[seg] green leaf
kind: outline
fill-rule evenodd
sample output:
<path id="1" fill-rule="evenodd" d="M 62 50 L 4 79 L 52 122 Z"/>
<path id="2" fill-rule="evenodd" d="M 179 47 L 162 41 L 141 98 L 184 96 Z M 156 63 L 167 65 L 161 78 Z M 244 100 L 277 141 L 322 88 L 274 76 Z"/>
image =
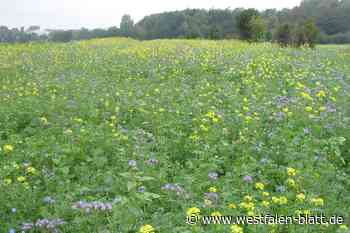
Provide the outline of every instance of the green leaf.
<path id="1" fill-rule="evenodd" d="M 132 181 L 128 181 L 127 184 L 127 190 L 130 191 L 136 188 L 137 187 L 137 183 Z"/>

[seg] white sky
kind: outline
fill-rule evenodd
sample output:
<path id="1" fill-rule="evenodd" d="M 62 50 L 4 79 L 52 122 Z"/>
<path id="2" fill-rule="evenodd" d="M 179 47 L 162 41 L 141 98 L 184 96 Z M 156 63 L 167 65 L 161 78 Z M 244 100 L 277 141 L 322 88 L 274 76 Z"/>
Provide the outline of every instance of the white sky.
<path id="1" fill-rule="evenodd" d="M 5 25 L 11 27 L 15 27 L 35 25 L 39 25 L 43 28 L 68 29 L 72 29 L 84 27 L 89 28 L 119 26 L 121 16 L 126 13 L 131 15 L 135 22 L 152 13 L 158 13 L 166 11 L 180 10 L 188 8 L 202 8 L 206 9 L 215 8 L 221 8 L 219 9 L 229 8 L 233 9 L 238 7 L 263 9 L 272 8 L 280 9 L 293 7 L 299 4 L 302 0 L 206 0 L 142 0 L 127 0 L 123 1 L 113 0 L 0 0 L 0 25 Z"/>

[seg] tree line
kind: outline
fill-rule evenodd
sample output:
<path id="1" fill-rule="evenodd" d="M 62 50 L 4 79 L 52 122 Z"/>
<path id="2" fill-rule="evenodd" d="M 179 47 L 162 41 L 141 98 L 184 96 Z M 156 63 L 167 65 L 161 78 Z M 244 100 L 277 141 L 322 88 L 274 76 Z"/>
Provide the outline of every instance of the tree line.
<path id="1" fill-rule="evenodd" d="M 135 24 L 130 15 L 124 15 L 121 20 L 119 27 L 115 26 L 107 29 L 97 29 L 89 30 L 84 28 L 77 30 L 50 30 L 45 34 L 39 35 L 35 33 L 36 26 L 26 29 L 10 29 L 4 26 L 0 26 L 0 42 L 16 42 L 39 41 L 45 40 L 54 41 L 65 42 L 73 40 L 81 40 L 94 38 L 124 36 L 142 40 L 165 38 L 193 38 L 222 39 L 239 38 L 250 41 L 274 41 L 284 45 L 293 45 L 298 46 L 304 44 L 312 45 L 316 43 L 350 43 L 350 0 L 303 0 L 300 5 L 291 9 L 284 9 L 280 10 L 272 9 L 261 11 L 254 9 L 246 9 L 240 8 L 232 9 L 188 9 L 180 11 L 166 12 L 147 16 Z"/>

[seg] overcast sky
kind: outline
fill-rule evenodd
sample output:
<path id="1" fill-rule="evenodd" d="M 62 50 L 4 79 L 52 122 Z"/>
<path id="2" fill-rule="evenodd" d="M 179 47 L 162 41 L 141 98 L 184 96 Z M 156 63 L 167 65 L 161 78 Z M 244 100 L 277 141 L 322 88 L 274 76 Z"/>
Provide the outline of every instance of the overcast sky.
<path id="1" fill-rule="evenodd" d="M 74 29 L 84 27 L 88 28 L 107 27 L 119 25 L 121 16 L 126 13 L 130 14 L 135 21 L 141 20 L 144 16 L 154 13 L 158 13 L 166 11 L 180 10 L 188 8 L 203 8 L 207 9 L 214 8 L 229 8 L 233 9 L 239 7 L 247 8 L 252 7 L 259 9 L 275 8 L 280 9 L 293 7 L 299 4 L 302 0 L 169 0 L 126 0 L 122 1 L 114 0 L 0 0 L 0 25 L 5 25 L 11 27 L 38 25 L 43 28 L 62 29 Z"/>

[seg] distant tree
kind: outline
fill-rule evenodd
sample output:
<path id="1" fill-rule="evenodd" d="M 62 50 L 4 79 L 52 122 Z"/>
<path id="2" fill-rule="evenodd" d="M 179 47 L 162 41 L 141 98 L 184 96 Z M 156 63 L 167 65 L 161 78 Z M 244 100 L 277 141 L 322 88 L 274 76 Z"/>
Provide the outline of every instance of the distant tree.
<path id="1" fill-rule="evenodd" d="M 213 40 L 216 40 L 221 38 L 221 34 L 218 26 L 216 25 L 215 25 L 211 27 L 210 30 L 209 34 L 209 38 Z"/>
<path id="2" fill-rule="evenodd" d="M 254 42 L 262 41 L 266 40 L 267 27 L 263 20 L 260 16 L 256 16 L 252 18 L 249 23 L 250 36 L 250 40 Z"/>
<path id="3" fill-rule="evenodd" d="M 117 36 L 121 36 L 134 37 L 140 39 L 177 38 L 207 38 L 212 39 L 235 38 L 239 37 L 245 40 L 253 41 L 268 40 L 273 40 L 283 45 L 291 44 L 298 46 L 305 44 L 312 46 L 316 43 L 348 43 L 350 30 L 350 0 L 303 0 L 300 5 L 291 9 L 283 9 L 281 10 L 269 9 L 259 12 L 254 9 L 247 9 L 237 8 L 233 10 L 229 9 L 212 9 L 208 10 L 200 9 L 189 9 L 178 11 L 167 12 L 146 16 L 134 25 L 133 21 L 129 15 L 124 15 L 121 21 L 120 28 L 115 27 L 108 29 L 99 29 L 89 30 L 85 29 L 70 31 L 57 31 L 50 33 L 50 39 L 56 41 L 80 40 L 93 38 Z M 39 36 L 35 34 L 37 26 L 32 26 L 26 30 L 20 28 L 16 29 L 12 29 L 4 27 L 0 27 L 0 42 L 23 42 L 37 40 L 48 40 L 45 35 Z M 290 26 L 285 27 L 286 23 Z M 314 19 L 313 23 L 310 19 Z M 265 29 L 266 33 L 262 33 Z"/>
<path id="4" fill-rule="evenodd" d="M 187 19 L 183 24 L 181 29 L 182 29 L 184 34 L 184 38 L 191 39 L 197 38 L 204 37 L 204 35 L 201 30 L 197 23 L 197 22 L 194 21 L 190 19 Z"/>
<path id="5" fill-rule="evenodd" d="M 239 30 L 241 39 L 246 40 L 251 40 L 253 36 L 251 28 L 251 22 L 254 18 L 259 16 L 259 12 L 255 9 L 246 9 L 248 10 L 243 10 L 237 17 L 237 26 Z"/>
<path id="6" fill-rule="evenodd" d="M 278 43 L 282 46 L 286 46 L 292 44 L 292 26 L 289 24 L 284 24 L 279 26 L 278 26 L 275 31 L 273 35 L 273 40 Z"/>
<path id="7" fill-rule="evenodd" d="M 79 30 L 75 30 L 73 33 L 73 38 L 71 39 L 76 40 L 85 40 L 89 39 L 93 37 L 92 33 L 87 29 L 86 28 L 82 28 Z"/>
<path id="8" fill-rule="evenodd" d="M 55 42 L 68 42 L 72 40 L 73 38 L 73 31 L 71 30 L 54 30 L 49 33 L 49 39 Z"/>
<path id="9" fill-rule="evenodd" d="M 120 27 L 120 32 L 122 36 L 129 37 L 133 35 L 134 29 L 134 23 L 130 15 L 123 15 L 121 20 Z"/>
<path id="10" fill-rule="evenodd" d="M 116 37 L 121 35 L 119 28 L 115 27 L 110 27 L 109 29 L 108 27 L 107 35 L 108 33 L 108 37 Z"/>
<path id="11" fill-rule="evenodd" d="M 34 32 L 40 30 L 40 26 L 32 25 L 34 26 L 29 26 L 26 30 L 26 32 Z"/>
<path id="12" fill-rule="evenodd" d="M 108 31 L 103 29 L 97 28 L 95 30 L 94 28 L 91 32 L 92 36 L 92 38 L 101 38 L 108 37 Z"/>
<path id="13" fill-rule="evenodd" d="M 295 45 L 299 46 L 306 45 L 311 46 L 309 47 L 314 47 L 317 40 L 317 38 L 319 34 L 319 30 L 312 19 L 309 19 L 299 24 L 296 29 L 294 39 Z"/>
<path id="14" fill-rule="evenodd" d="M 292 26 L 289 24 L 284 24 L 277 27 L 273 36 L 273 40 L 278 43 L 282 46 L 292 45 L 298 47 L 305 45 L 312 47 L 314 47 L 317 41 L 319 33 L 319 30 L 315 24 L 313 20 L 309 19 L 294 26 Z"/>
<path id="15" fill-rule="evenodd" d="M 11 33 L 9 29 L 7 28 L 9 27 L 4 26 L 0 26 L 0 42 L 9 42 L 10 34 Z"/>

